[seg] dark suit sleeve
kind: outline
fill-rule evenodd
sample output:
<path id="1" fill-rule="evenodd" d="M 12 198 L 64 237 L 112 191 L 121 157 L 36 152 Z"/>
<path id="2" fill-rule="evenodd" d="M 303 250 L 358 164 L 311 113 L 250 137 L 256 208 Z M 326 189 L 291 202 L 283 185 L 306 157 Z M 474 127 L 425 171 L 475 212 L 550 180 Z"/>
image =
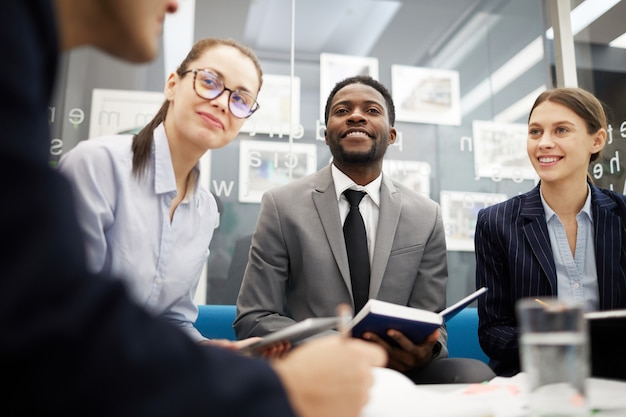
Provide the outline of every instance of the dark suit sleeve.
<path id="1" fill-rule="evenodd" d="M 69 186 L 59 173 L 48 166 L 49 135 L 46 114 L 55 75 L 57 50 L 52 8 L 50 0 L 5 0 L 0 18 L 0 34 L 6 58 L 0 68 L 0 127 L 0 187 L 4 196 L 0 209 L 0 235 L 3 243 L 0 255 L 0 367 L 4 379 L 9 382 L 3 394 L 3 407 L 11 415 L 31 413 L 35 415 L 180 416 L 261 416 L 293 416 L 280 380 L 265 361 L 248 359 L 219 348 L 201 348 L 177 329 L 148 315 L 144 310 L 130 302 L 122 285 L 117 281 L 87 275 L 79 229 L 75 217 Z"/>
<path id="2" fill-rule="evenodd" d="M 498 206 L 499 211 L 493 206 L 478 213 L 475 237 L 476 277 L 476 288 L 487 287 L 488 291 L 485 296 L 478 298 L 479 327 L 478 334 L 481 347 L 490 358 L 490 365 L 496 373 L 506 373 L 510 370 L 514 373 L 519 370 L 519 364 L 518 329 L 516 324 L 514 306 L 516 301 L 511 298 L 511 284 L 510 265 L 506 248 L 507 239 L 501 232 L 502 224 L 508 225 L 510 230 L 514 228 L 510 220 L 510 201 Z"/>

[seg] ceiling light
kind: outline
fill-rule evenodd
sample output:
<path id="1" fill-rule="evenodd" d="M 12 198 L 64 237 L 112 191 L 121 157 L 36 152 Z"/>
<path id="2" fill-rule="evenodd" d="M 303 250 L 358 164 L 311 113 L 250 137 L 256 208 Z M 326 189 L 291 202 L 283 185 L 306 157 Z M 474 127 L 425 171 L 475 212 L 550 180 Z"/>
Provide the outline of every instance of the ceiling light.
<path id="1" fill-rule="evenodd" d="M 572 35 L 574 36 L 583 30 L 598 18 L 608 11 L 615 5 L 622 0 L 586 0 L 573 10 L 570 12 Z M 549 28 L 546 32 L 546 37 L 553 40 L 554 36 L 553 28 Z"/>
<path id="2" fill-rule="evenodd" d="M 462 98 L 461 103 L 462 115 L 464 116 L 468 114 L 490 97 L 496 94 L 531 68 L 542 60 L 544 56 L 543 42 L 541 36 L 539 36 L 516 54 L 503 65 L 491 74 L 491 76 L 479 84 Z"/>
<path id="3" fill-rule="evenodd" d="M 626 33 L 623 33 L 623 34 L 616 38 L 608 44 L 612 47 L 622 48 L 626 49 Z"/>

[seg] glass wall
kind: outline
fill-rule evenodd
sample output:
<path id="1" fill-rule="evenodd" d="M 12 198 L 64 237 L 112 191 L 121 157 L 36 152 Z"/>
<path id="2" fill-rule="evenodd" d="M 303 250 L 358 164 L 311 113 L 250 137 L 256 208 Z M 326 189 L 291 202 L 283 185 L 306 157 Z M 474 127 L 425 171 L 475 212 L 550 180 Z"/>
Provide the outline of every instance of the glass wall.
<path id="1" fill-rule="evenodd" d="M 610 125 L 607 145 L 604 151 L 602 160 L 592 166 L 590 170 L 596 184 L 602 187 L 612 189 L 623 194 L 626 193 L 626 48 L 626 35 L 624 35 L 626 14 L 626 1 L 612 0 L 604 3 L 612 7 L 605 12 L 585 9 L 585 2 L 577 1 L 572 4 L 572 30 L 574 37 L 574 47 L 576 67 L 576 77 L 579 86 L 592 92 L 604 102 L 607 107 Z M 592 25 L 586 26 L 585 16 L 595 13 L 599 15 Z M 612 42 L 621 36 L 621 41 Z"/>
<path id="2" fill-rule="evenodd" d="M 555 68 L 551 40 L 545 35 L 551 20 L 544 0 L 346 0 L 254 0 L 248 1 L 182 0 L 180 12 L 165 27 L 162 54 L 155 62 L 140 66 L 123 63 L 89 49 L 71 52 L 66 57 L 56 101 L 51 108 L 51 124 L 55 138 L 50 146 L 52 163 L 79 141 L 100 134 L 134 130 L 142 126 L 160 106 L 165 78 L 181 61 L 193 42 L 206 36 L 232 37 L 255 49 L 266 72 L 260 98 L 261 108 L 246 124 L 237 139 L 224 148 L 210 152 L 203 160 L 206 176 L 203 180 L 217 198 L 221 211 L 220 225 L 215 234 L 206 271 L 206 288 L 199 289 L 198 302 L 234 304 L 246 261 L 249 243 L 263 191 L 315 171 L 330 162 L 330 154 L 323 140 L 323 106 L 334 83 L 345 76 L 368 72 L 392 90 L 397 111 L 398 142 L 388 150 L 383 171 L 441 204 L 447 233 L 449 273 L 448 300 L 455 301 L 474 289 L 473 233 L 476 213 L 480 208 L 533 188 L 536 179 L 525 152 L 526 120 L 532 103 L 541 90 L 552 87 Z M 605 47 L 582 41 L 576 43 L 580 85 L 602 94 L 614 108 L 626 109 L 624 98 L 623 55 L 608 53 Z M 607 158 L 605 169 L 610 169 L 612 161 Z M 626 120 L 624 113 L 615 120 Z"/>

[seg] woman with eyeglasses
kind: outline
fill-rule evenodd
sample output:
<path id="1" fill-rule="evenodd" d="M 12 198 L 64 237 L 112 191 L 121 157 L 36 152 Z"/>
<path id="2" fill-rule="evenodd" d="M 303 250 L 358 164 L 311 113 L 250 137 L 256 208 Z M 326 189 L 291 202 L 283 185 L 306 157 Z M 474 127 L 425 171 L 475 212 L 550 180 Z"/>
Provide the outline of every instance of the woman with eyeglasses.
<path id="1" fill-rule="evenodd" d="M 58 167 L 70 180 L 75 191 L 79 220 L 84 235 L 88 265 L 93 271 L 122 278 L 133 297 L 149 311 L 178 325 L 196 341 L 204 344 L 206 340 L 193 326 L 198 311 L 193 299 L 203 268 L 209 254 L 209 244 L 218 221 L 218 210 L 214 196 L 201 185 L 199 160 L 208 150 L 224 147 L 236 137 L 246 118 L 259 108 L 256 98 L 262 82 L 262 71 L 258 59 L 250 49 L 233 40 L 209 38 L 196 43 L 176 71 L 169 75 L 164 89 L 166 100 L 156 115 L 138 134 L 106 136 L 83 141 L 61 158 Z M 247 344 L 250 340 L 234 342 L 212 340 L 208 342 L 232 348 Z M 281 354 L 288 347 L 280 345 L 265 352 L 269 357 Z"/>

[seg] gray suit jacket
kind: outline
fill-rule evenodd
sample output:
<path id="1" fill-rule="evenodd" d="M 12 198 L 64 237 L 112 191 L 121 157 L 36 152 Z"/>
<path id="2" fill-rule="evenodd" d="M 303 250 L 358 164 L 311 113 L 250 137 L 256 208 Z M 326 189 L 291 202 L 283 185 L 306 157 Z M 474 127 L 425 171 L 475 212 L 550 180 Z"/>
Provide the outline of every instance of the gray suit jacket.
<path id="1" fill-rule="evenodd" d="M 318 172 L 283 186 L 269 190 L 263 196 L 259 215 L 253 236 L 248 265 L 246 269 L 237 302 L 237 315 L 234 326 L 238 338 L 262 336 L 307 318 L 334 316 L 340 302 L 353 305 L 347 256 L 330 164 Z M 383 175 L 381 189 L 379 220 L 370 277 L 370 297 L 382 300 L 432 311 L 441 311 L 446 305 L 447 264 L 445 236 L 439 204 L 395 182 Z M 442 329 L 440 358 L 447 356 L 445 327 Z"/>

